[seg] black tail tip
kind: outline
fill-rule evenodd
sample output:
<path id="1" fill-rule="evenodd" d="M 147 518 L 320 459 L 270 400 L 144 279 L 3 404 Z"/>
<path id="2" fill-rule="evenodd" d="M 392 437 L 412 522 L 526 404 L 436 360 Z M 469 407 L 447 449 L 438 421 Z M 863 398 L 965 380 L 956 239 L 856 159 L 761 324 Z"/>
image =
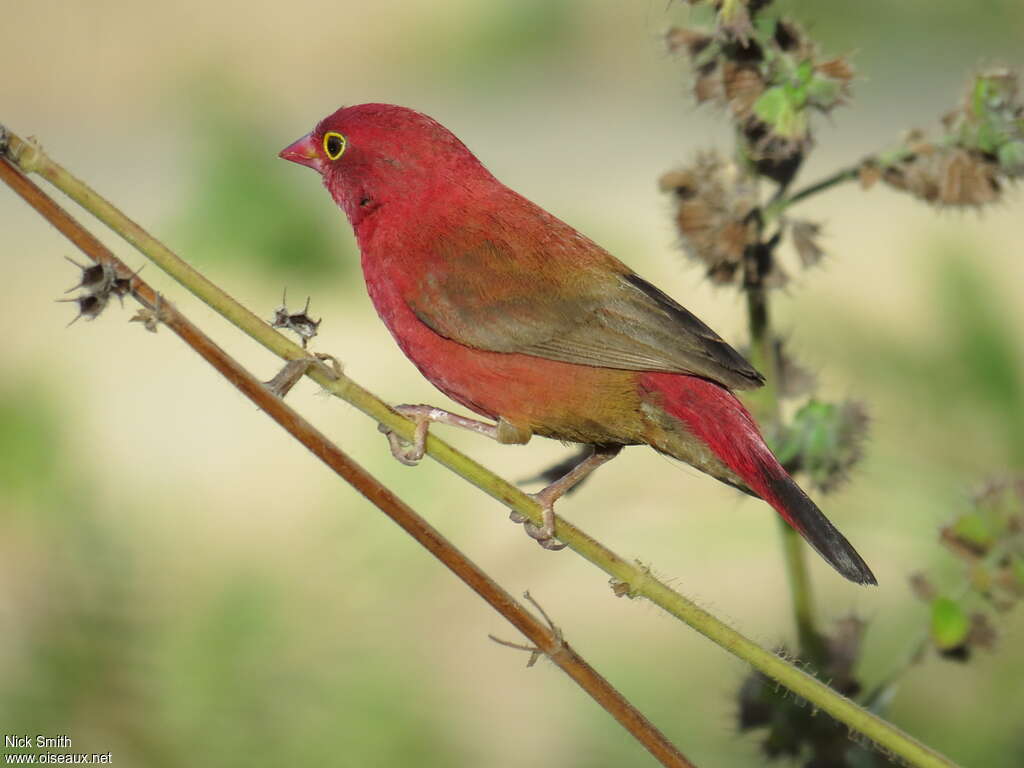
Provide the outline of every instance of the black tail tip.
<path id="1" fill-rule="evenodd" d="M 872 571 L 851 546 L 849 552 L 855 557 L 851 559 L 844 557 L 834 559 L 826 556 L 826 558 L 840 574 L 849 580 L 857 584 L 867 586 L 877 586 L 878 582 Z"/>
<path id="2" fill-rule="evenodd" d="M 877 579 L 863 559 L 849 542 L 821 512 L 815 504 L 788 475 L 772 478 L 773 490 L 777 496 L 786 519 L 823 558 L 840 574 L 856 584 L 877 586 Z"/>
<path id="3" fill-rule="evenodd" d="M 844 536 L 822 515 L 813 525 L 803 529 L 797 528 L 804 538 L 818 553 L 825 560 L 841 575 L 852 582 L 861 585 L 877 586 L 878 582 L 868 565 Z"/>

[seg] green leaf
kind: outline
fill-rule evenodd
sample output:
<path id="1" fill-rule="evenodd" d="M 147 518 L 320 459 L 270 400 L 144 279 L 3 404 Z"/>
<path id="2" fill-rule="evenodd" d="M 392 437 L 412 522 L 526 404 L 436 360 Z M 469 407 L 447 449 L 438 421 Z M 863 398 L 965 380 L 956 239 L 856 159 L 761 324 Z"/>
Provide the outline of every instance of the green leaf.
<path id="1" fill-rule="evenodd" d="M 931 629 L 931 635 L 936 646 L 941 650 L 950 650 L 963 644 L 966 639 L 970 629 L 970 620 L 958 602 L 946 597 L 939 597 L 932 602 Z"/>
<path id="2" fill-rule="evenodd" d="M 803 60 L 797 65 L 796 74 L 798 81 L 802 84 L 806 84 L 810 82 L 814 73 L 814 66 L 812 60 Z"/>
<path id="3" fill-rule="evenodd" d="M 764 122 L 773 125 L 778 122 L 784 112 L 790 108 L 787 95 L 782 87 L 776 86 L 766 90 L 756 101 L 753 108 L 756 116 Z"/>
<path id="4" fill-rule="evenodd" d="M 785 86 L 775 86 L 765 91 L 755 103 L 753 109 L 756 116 L 770 127 L 774 133 L 784 138 L 793 139 L 803 138 L 807 130 L 807 116 L 799 107 L 798 103 L 802 101 L 803 97 Z"/>

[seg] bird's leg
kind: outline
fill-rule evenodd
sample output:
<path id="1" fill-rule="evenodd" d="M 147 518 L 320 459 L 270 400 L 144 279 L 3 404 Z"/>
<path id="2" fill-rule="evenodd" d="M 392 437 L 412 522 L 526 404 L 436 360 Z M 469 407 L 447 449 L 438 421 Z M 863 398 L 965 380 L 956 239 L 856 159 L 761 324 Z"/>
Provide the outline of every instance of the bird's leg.
<path id="1" fill-rule="evenodd" d="M 599 467 L 617 456 L 622 449 L 622 445 L 593 446 L 592 452 L 564 475 L 537 493 L 529 495 L 542 506 L 542 526 L 537 526 L 529 521 L 520 513 L 514 510 L 510 515 L 510 519 L 517 523 L 522 522 L 528 535 L 537 540 L 542 547 L 553 550 L 560 550 L 566 546 L 558 541 L 554 535 L 555 516 L 554 511 L 554 503 Z"/>
<path id="2" fill-rule="evenodd" d="M 397 460 L 406 465 L 415 466 L 425 454 L 426 437 L 431 423 L 441 423 L 466 429 L 506 444 L 513 443 L 524 444 L 529 441 L 532 433 L 527 429 L 520 428 L 501 418 L 494 424 L 462 416 L 432 406 L 422 405 L 399 405 L 393 409 L 413 421 L 416 426 L 411 444 L 400 437 L 384 424 L 379 425 L 378 429 L 387 436 L 392 453 Z"/>

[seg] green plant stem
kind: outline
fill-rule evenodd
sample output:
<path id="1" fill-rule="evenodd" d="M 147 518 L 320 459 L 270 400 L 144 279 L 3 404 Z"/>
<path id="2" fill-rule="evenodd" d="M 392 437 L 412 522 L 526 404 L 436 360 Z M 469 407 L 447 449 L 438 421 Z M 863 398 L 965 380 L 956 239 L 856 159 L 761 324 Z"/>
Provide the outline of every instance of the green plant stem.
<path id="1" fill-rule="evenodd" d="M 817 679 L 756 644 L 650 574 L 650 569 L 628 562 L 559 516 L 556 522 L 556 538 L 614 578 L 617 594 L 646 598 L 805 700 L 913 765 L 922 768 L 955 767 L 955 763 L 840 694 Z M 300 346 L 289 341 L 181 261 L 172 252 L 83 183 L 54 162 L 36 145 L 29 145 L 11 133 L 9 155 L 25 172 L 38 173 L 98 218 L 191 291 L 257 341 L 285 359 L 299 359 L 308 355 Z M 532 498 L 431 434 L 426 443 L 427 454 L 496 499 L 540 524 L 541 508 Z M 334 381 L 315 365 L 306 374 L 322 386 L 406 438 L 412 438 L 413 424 L 344 375 Z"/>
<path id="2" fill-rule="evenodd" d="M 852 166 L 841 169 L 828 176 L 797 191 L 792 194 L 778 199 L 768 204 L 764 209 L 763 216 L 766 221 L 772 221 L 776 219 L 789 207 L 801 201 L 818 194 L 840 184 L 858 179 L 862 162 Z"/>
<path id="3" fill-rule="evenodd" d="M 802 658 L 818 667 L 825 657 L 823 637 L 817 629 L 812 587 L 807 566 L 806 546 L 797 532 L 780 518 L 778 522 L 784 553 L 794 615 Z"/>
<path id="4" fill-rule="evenodd" d="M 873 166 L 882 171 L 914 155 L 913 150 L 905 147 L 899 147 L 870 155 L 852 165 L 838 170 L 818 181 L 810 184 L 791 194 L 774 200 L 762 209 L 762 219 L 766 224 L 775 221 L 790 207 L 795 204 L 841 184 L 859 179 L 863 167 Z"/>
<path id="5" fill-rule="evenodd" d="M 777 363 L 771 331 L 770 310 L 767 293 L 760 275 L 754 275 L 744 287 L 747 303 L 748 325 L 751 341 L 751 364 L 766 377 L 764 385 L 746 395 L 754 414 L 765 429 L 775 429 L 779 419 L 779 406 L 777 368 Z M 749 255 L 746 269 L 749 275 L 759 268 L 753 262 L 753 257 Z"/>

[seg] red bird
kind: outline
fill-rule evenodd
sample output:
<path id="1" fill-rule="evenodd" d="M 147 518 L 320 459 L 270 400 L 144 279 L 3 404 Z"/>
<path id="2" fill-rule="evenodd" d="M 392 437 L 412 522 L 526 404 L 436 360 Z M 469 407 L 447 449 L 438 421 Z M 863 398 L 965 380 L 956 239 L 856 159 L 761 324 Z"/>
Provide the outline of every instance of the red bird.
<path id="1" fill-rule="evenodd" d="M 545 511 L 543 526 L 526 529 L 543 544 L 556 549 L 553 501 L 626 445 L 645 444 L 766 501 L 842 575 L 859 584 L 877 583 L 863 559 L 782 468 L 765 443 L 752 417 L 730 390 L 757 388 L 764 379 L 746 360 L 694 315 L 589 239 L 498 181 L 459 139 L 432 118 L 410 109 L 386 104 L 365 104 L 340 109 L 320 122 L 312 132 L 283 150 L 280 157 L 315 169 L 355 230 L 368 291 L 377 311 L 406 355 L 444 394 L 495 423 L 465 418 L 429 406 L 405 406 L 401 409 L 418 423 L 416 442 L 403 448 L 391 435 L 394 454 L 409 464 L 421 458 L 428 425 L 435 420 L 472 429 L 502 442 L 526 443 L 533 434 L 593 446 L 593 452 L 569 473 L 536 495 Z"/>

